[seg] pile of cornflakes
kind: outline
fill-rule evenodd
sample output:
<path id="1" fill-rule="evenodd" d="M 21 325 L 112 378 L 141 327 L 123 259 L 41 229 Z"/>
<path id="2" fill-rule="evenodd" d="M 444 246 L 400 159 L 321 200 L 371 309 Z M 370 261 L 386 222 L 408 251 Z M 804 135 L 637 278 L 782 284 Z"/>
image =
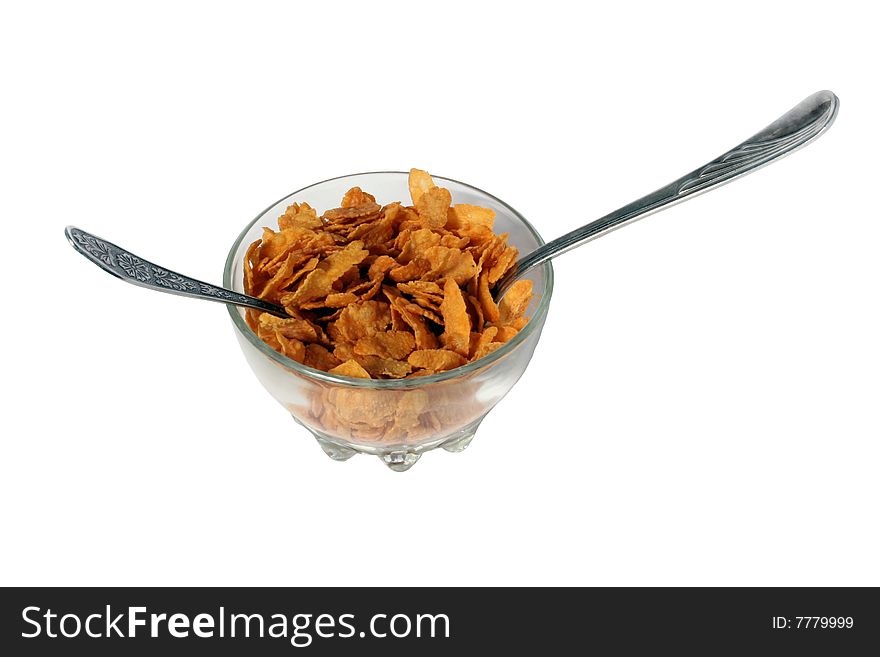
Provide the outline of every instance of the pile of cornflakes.
<path id="1" fill-rule="evenodd" d="M 307 366 L 334 374 L 363 378 L 411 378 L 452 369 L 485 356 L 512 338 L 528 321 L 524 315 L 532 296 L 531 280 L 516 281 L 497 306 L 492 297 L 493 287 L 517 260 L 517 249 L 507 244 L 507 235 L 493 233 L 494 210 L 471 205 L 453 204 L 449 190 L 437 186 L 427 172 L 413 168 L 408 179 L 412 206 L 396 202 L 381 206 L 372 195 L 355 186 L 344 195 L 340 207 L 319 214 L 306 203 L 291 205 L 278 219 L 278 232 L 265 227 L 262 238 L 250 245 L 245 258 L 245 292 L 283 306 L 290 317 L 284 318 L 248 309 L 247 322 L 262 340 L 288 357 Z"/>

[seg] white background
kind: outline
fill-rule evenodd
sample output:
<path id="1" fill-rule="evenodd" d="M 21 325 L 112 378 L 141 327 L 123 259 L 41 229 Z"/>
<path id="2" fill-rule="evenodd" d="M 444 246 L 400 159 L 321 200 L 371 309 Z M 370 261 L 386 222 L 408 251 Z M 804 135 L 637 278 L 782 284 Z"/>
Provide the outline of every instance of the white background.
<path id="1" fill-rule="evenodd" d="M 0 16 L 3 259 L 3 433 L 0 455 L 0 581 L 4 584 L 212 585 L 467 584 L 708 585 L 879 585 L 878 462 L 880 458 L 877 174 L 878 54 L 872 19 L 846 3 L 663 3 L 575 9 L 577 3 L 468 3 L 8 3 Z M 182 272 L 219 283 L 226 252 L 242 227 L 269 203 L 308 183 L 351 172 L 419 167 L 485 188 L 518 208 L 550 239 L 670 181 L 748 137 L 806 96 L 824 87 L 843 100 L 838 122 L 824 138 L 779 164 L 568 254 L 556 263 L 557 284 L 543 338 L 522 381 L 486 419 L 473 445 L 464 454 L 429 453 L 407 474 L 392 473 L 372 456 L 333 463 L 261 388 L 239 352 L 225 308 L 135 289 L 98 270 L 68 247 L 61 230 L 72 223 Z"/>

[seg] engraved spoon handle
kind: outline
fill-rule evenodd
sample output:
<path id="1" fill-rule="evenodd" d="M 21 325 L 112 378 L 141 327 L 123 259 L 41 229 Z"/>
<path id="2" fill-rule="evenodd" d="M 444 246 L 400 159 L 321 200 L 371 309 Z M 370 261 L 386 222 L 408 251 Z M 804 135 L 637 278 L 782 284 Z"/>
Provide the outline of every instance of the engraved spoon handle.
<path id="1" fill-rule="evenodd" d="M 831 91 L 820 91 L 810 96 L 754 136 L 714 160 L 664 187 L 590 223 L 544 245 L 519 260 L 511 271 L 499 281 L 495 294 L 496 300 L 500 298 L 513 282 L 534 267 L 548 260 L 648 215 L 734 180 L 783 157 L 813 141 L 829 128 L 838 113 L 839 99 Z"/>
<path id="2" fill-rule="evenodd" d="M 125 250 L 118 246 L 75 227 L 67 226 L 64 233 L 74 249 L 105 271 L 129 283 L 157 291 L 188 297 L 252 308 L 283 317 L 288 316 L 283 307 L 257 298 L 212 285 L 174 272 L 148 261 Z"/>

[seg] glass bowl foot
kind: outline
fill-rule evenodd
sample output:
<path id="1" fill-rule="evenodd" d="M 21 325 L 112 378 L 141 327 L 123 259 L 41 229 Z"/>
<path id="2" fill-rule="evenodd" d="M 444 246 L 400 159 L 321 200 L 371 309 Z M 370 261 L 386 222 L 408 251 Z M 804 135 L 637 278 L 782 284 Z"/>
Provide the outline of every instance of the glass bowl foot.
<path id="1" fill-rule="evenodd" d="M 470 444 L 474 438 L 477 430 L 483 418 L 482 417 L 474 422 L 458 431 L 452 436 L 442 443 L 442 448 L 447 451 L 453 453 L 457 453 L 465 450 Z"/>
<path id="2" fill-rule="evenodd" d="M 424 452 L 440 447 L 452 453 L 461 452 L 469 446 L 483 418 L 481 417 L 451 434 L 427 442 L 411 445 L 363 445 L 347 444 L 341 439 L 327 435 L 302 423 L 299 419 L 293 416 L 296 421 L 310 431 L 323 451 L 334 461 L 346 461 L 356 454 L 361 453 L 377 456 L 389 469 L 398 472 L 404 472 L 413 466 Z"/>
<path id="3" fill-rule="evenodd" d="M 419 459 L 421 455 L 410 451 L 394 451 L 380 456 L 381 460 L 392 470 L 398 472 L 404 472 L 414 465 Z"/>
<path id="4" fill-rule="evenodd" d="M 442 444 L 442 448 L 447 451 L 453 453 L 457 453 L 465 450 L 470 444 L 475 436 L 472 432 L 471 434 L 448 441 Z"/>
<path id="5" fill-rule="evenodd" d="M 355 450 L 334 443 L 317 436 L 315 436 L 318 443 L 322 450 L 332 459 L 336 461 L 346 461 L 357 453 Z"/>

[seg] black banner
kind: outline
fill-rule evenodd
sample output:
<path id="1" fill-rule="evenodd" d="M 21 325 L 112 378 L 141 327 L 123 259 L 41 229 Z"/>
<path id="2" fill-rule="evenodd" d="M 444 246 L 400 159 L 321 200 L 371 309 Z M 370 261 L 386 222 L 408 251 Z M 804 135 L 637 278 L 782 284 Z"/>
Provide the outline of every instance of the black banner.
<path id="1" fill-rule="evenodd" d="M 861 654 L 880 640 L 880 600 L 876 589 L 810 588 L 753 588 L 595 589 L 503 588 L 499 589 L 351 588 L 180 588 L 8 588 L 2 590 L 0 653 L 7 655 L 62 655 L 75 651 L 90 655 L 151 654 L 172 655 L 211 654 L 334 655 L 378 651 L 389 655 L 448 654 L 456 650 L 488 647 L 524 654 L 567 654 L 602 647 L 629 654 L 654 645 L 657 652 L 708 654 L 735 649 L 754 654 Z"/>

